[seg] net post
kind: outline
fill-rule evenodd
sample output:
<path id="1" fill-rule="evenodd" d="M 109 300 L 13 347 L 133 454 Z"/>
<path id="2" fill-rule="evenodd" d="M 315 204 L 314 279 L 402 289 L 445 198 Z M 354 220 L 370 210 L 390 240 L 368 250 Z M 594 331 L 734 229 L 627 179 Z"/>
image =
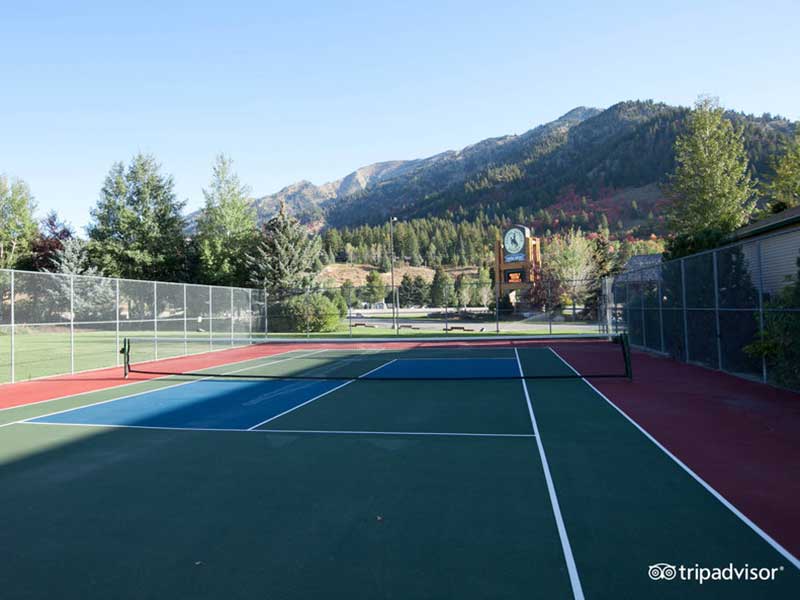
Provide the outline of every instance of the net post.
<path id="1" fill-rule="evenodd" d="M 632 381 L 633 376 L 632 371 L 632 367 L 630 345 L 628 335 L 627 333 L 620 334 L 620 338 L 622 349 L 625 368 L 625 375 L 628 380 Z"/>
<path id="2" fill-rule="evenodd" d="M 122 347 L 119 352 L 123 355 L 123 375 L 124 379 L 128 379 L 130 371 L 130 341 L 126 336 L 123 340 Z"/>

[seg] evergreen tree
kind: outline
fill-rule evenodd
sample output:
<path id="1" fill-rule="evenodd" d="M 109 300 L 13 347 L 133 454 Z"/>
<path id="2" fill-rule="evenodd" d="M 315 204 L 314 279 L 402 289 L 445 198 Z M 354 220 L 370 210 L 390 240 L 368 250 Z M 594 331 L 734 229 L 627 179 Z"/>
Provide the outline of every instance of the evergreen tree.
<path id="1" fill-rule="evenodd" d="M 37 234 L 37 225 L 34 219 L 35 204 L 28 185 L 24 181 L 15 179 L 9 182 L 7 177 L 0 175 L 0 268 L 14 268 L 22 258 L 27 258 L 31 250 L 31 246 Z"/>
<path id="2" fill-rule="evenodd" d="M 412 304 L 416 306 L 424 306 L 429 303 L 430 295 L 430 286 L 421 275 L 418 275 L 413 278 L 412 299 Z"/>
<path id="3" fill-rule="evenodd" d="M 439 307 L 450 306 L 454 300 L 454 291 L 452 278 L 441 267 L 436 269 L 430 290 L 430 297 L 432 306 Z"/>
<path id="4" fill-rule="evenodd" d="M 247 256 L 251 274 L 251 283 L 264 288 L 270 293 L 271 297 L 280 298 L 295 291 L 306 289 L 312 284 L 315 264 L 321 251 L 321 241 L 319 237 L 310 237 L 305 229 L 286 209 L 285 203 L 281 203 L 279 212 L 263 226 L 260 241 L 252 255 Z"/>
<path id="5" fill-rule="evenodd" d="M 769 210 L 774 213 L 800 205 L 800 126 L 796 126 L 794 138 L 788 143 L 786 151 L 774 164 L 774 175 L 764 189 L 765 194 L 769 199 Z"/>
<path id="6" fill-rule="evenodd" d="M 98 203 L 91 212 L 92 220 L 88 228 L 89 240 L 88 250 L 91 261 L 109 276 L 139 279 L 180 280 L 184 277 L 186 247 L 183 230 L 184 222 L 181 212 L 185 204 L 175 198 L 173 177 L 160 173 L 160 166 L 152 156 L 137 154 L 126 169 L 122 162 L 113 165 L 104 183 Z"/>
<path id="7" fill-rule="evenodd" d="M 341 285 L 340 290 L 342 296 L 350 307 L 354 304 L 356 300 L 355 287 L 353 283 L 350 279 L 346 279 Z"/>
<path id="8" fill-rule="evenodd" d="M 247 254 L 251 254 L 258 239 L 258 233 L 255 210 L 250 203 L 248 188 L 240 183 L 238 176 L 232 170 L 232 161 L 224 155 L 219 155 L 213 166 L 213 174 L 209 188 L 203 190 L 206 203 L 197 223 L 197 240 L 200 262 L 200 271 L 203 283 L 232 286 L 241 286 L 248 280 L 247 269 Z"/>
<path id="9" fill-rule="evenodd" d="M 387 253 L 383 253 L 380 262 L 380 271 L 383 273 L 387 273 L 391 271 L 392 266 L 390 257 Z"/>
<path id="10" fill-rule="evenodd" d="M 386 288 L 380 275 L 377 271 L 369 271 L 367 275 L 365 288 L 363 296 L 365 301 L 373 305 L 384 301 L 386 294 Z"/>
<path id="11" fill-rule="evenodd" d="M 402 278 L 399 286 L 398 287 L 398 298 L 400 306 L 405 308 L 414 305 L 414 283 L 413 279 L 409 273 L 405 273 Z"/>
<path id="12" fill-rule="evenodd" d="M 754 187 L 748 172 L 748 161 L 744 146 L 742 130 L 734 127 L 714 100 L 703 98 L 698 101 L 687 122 L 687 131 L 679 136 L 675 143 L 675 157 L 677 165 L 670 184 L 673 205 L 668 215 L 669 225 L 677 241 L 669 245 L 671 258 L 677 257 L 677 251 L 706 249 L 692 240 L 707 242 L 731 232 L 747 222 L 755 208 Z M 716 232 L 716 236 L 707 236 L 710 230 Z"/>

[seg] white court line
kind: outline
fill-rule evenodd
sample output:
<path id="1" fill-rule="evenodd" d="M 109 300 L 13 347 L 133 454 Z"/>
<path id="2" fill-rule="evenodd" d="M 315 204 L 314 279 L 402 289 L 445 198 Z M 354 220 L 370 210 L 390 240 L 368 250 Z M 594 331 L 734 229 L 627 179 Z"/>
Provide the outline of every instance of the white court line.
<path id="1" fill-rule="evenodd" d="M 529 413 L 535 436 L 553 512 L 557 527 L 573 593 L 574 600 L 583 600 L 584 596 L 578 572 L 558 501 L 556 492 L 538 427 L 526 382 L 523 378 L 522 383 Z M 524 376 L 523 370 L 517 349 L 514 350 L 520 375 Z"/>
<path id="2" fill-rule="evenodd" d="M 389 436 L 394 435 L 417 436 L 457 437 L 500 438 L 534 438 L 535 434 L 487 433 L 459 432 L 429 432 L 395 431 L 340 430 L 304 430 L 282 429 L 257 429 L 223 428 L 177 427 L 158 426 L 103 424 L 91 423 L 66 423 L 23 421 L 13 424 L 57 427 L 61 426 L 74 427 L 89 427 L 111 429 L 136 429 L 174 431 L 232 432 L 241 433 L 303 434 L 356 435 L 370 435 Z"/>
<path id="3" fill-rule="evenodd" d="M 585 378 L 581 376 L 581 380 L 593 390 L 646 437 L 669 457 L 713 496 L 771 546 L 796 568 L 800 569 L 800 560 L 792 554 L 727 500 L 709 484 L 671 452 L 592 384 Z M 551 352 L 576 374 L 581 374 L 575 369 L 552 348 Z"/>
<path id="4" fill-rule="evenodd" d="M 533 438 L 536 434 L 502 433 L 457 432 L 426 432 L 404 431 L 380 431 L 358 430 L 303 430 L 281 429 L 261 429 L 260 432 L 279 433 L 320 434 L 343 435 L 384 435 L 432 436 L 451 437 L 475 437 L 498 438 Z"/>
<path id="5" fill-rule="evenodd" d="M 9 411 L 70 398 L 76 398 L 80 396 L 98 393 L 114 389 L 118 389 L 148 383 L 154 381 L 158 381 L 170 377 L 179 376 L 179 373 L 162 375 L 145 380 L 132 381 L 122 384 L 116 386 L 85 391 L 58 397 L 46 399 L 10 407 L 0 408 L 0 412 Z M 230 362 L 219 366 L 225 366 L 239 364 L 256 360 L 262 360 L 282 356 L 294 352 L 303 352 L 306 350 L 296 349 L 286 351 L 267 357 L 253 358 Z M 58 376 L 49 376 L 46 378 L 37 378 L 16 383 L 38 382 L 44 383 L 44 379 L 53 378 L 57 381 Z M 195 354 L 171 358 L 192 358 L 206 353 Z M 83 372 L 106 370 L 116 368 L 114 367 L 104 367 L 106 368 L 88 370 Z M 217 367 L 208 367 L 202 370 Z M 2 427 L 11 423 L 0 425 Z"/>
<path id="6" fill-rule="evenodd" d="M 302 403 L 295 406 L 279 414 L 269 418 L 247 429 L 249 430 L 254 430 L 259 427 L 278 418 L 302 407 L 350 384 L 359 379 L 361 379 L 370 374 L 391 364 L 398 359 L 394 359 L 367 372 L 360 375 L 355 379 L 352 379 L 345 382 Z"/>
<path id="7" fill-rule="evenodd" d="M 150 390 L 145 390 L 123 396 L 62 410 L 55 411 L 41 415 L 31 417 L 3 425 L 3 426 L 52 416 L 117 401 L 163 390 L 171 390 L 183 386 L 215 378 L 214 374 L 209 376 L 190 380 Z M 228 374 L 232 374 L 265 366 L 269 366 L 297 358 L 304 358 L 302 357 L 293 356 L 274 361 L 263 362 L 256 365 L 252 365 L 228 372 Z M 319 350 L 313 353 L 324 351 Z"/>

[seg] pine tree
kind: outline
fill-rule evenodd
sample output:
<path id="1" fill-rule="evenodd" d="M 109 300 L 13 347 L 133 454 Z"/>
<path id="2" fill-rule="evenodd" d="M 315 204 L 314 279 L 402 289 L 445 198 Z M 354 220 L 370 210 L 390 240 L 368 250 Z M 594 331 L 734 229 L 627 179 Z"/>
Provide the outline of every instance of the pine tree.
<path id="1" fill-rule="evenodd" d="M 152 156 L 137 154 L 127 168 L 120 162 L 113 165 L 104 183 L 98 203 L 91 212 L 92 220 L 88 228 L 89 240 L 88 252 L 91 261 L 109 276 L 124 277 L 137 279 L 182 280 L 185 274 L 186 247 L 182 211 L 186 203 L 175 198 L 173 177 L 161 173 L 161 167 Z"/>
<path id="2" fill-rule="evenodd" d="M 436 269 L 433 280 L 431 284 L 430 292 L 431 304 L 435 307 L 439 307 L 450 306 L 454 300 L 453 280 L 441 267 Z"/>
<path id="3" fill-rule="evenodd" d="M 380 275 L 377 271 L 369 271 L 366 280 L 366 285 L 364 291 L 364 300 L 373 305 L 384 301 L 386 296 L 386 288 Z"/>
<path id="4" fill-rule="evenodd" d="M 286 209 L 285 203 L 281 203 L 278 213 L 264 225 L 261 234 L 261 239 L 253 254 L 246 256 L 251 272 L 251 283 L 264 288 L 274 297 L 280 298 L 291 292 L 308 288 L 313 280 L 315 263 L 318 259 L 321 251 L 321 241 L 319 237 L 310 237 L 305 229 Z"/>
<path id="5" fill-rule="evenodd" d="M 414 305 L 414 281 L 410 274 L 407 271 L 402 278 L 398 290 L 398 298 L 400 306 L 405 308 Z"/>

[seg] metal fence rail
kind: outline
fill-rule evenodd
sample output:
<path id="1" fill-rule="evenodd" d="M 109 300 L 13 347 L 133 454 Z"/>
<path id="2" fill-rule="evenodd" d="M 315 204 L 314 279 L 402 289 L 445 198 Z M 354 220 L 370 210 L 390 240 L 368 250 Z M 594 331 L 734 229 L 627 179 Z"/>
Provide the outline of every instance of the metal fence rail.
<path id="1" fill-rule="evenodd" d="M 800 230 L 791 230 L 735 244 L 621 274 L 612 280 L 610 302 L 615 316 L 615 328 L 628 330 L 632 345 L 665 354 L 677 359 L 787 388 L 800 389 L 800 284 L 797 279 L 800 268 Z"/>

